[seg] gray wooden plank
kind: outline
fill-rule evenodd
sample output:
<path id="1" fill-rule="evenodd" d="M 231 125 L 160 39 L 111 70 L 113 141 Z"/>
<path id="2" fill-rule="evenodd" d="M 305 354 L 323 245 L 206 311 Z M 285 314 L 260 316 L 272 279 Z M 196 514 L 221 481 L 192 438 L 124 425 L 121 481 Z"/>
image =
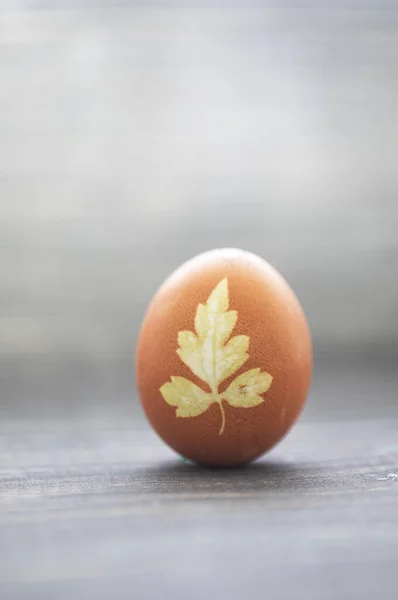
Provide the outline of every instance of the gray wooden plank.
<path id="1" fill-rule="evenodd" d="M 354 598 L 395 597 L 398 560 L 398 463 L 397 420 L 370 420 L 361 422 L 301 423 L 274 452 L 246 469 L 225 471 L 201 469 L 180 460 L 147 430 L 77 431 L 66 427 L 56 432 L 0 435 L 0 555 L 0 597 L 25 598 L 107 598 L 112 592 L 121 597 L 157 598 L 167 596 L 198 599 L 208 595 L 238 598 L 244 593 L 260 599 L 268 589 L 272 597 L 331 598 L 336 596 Z"/>

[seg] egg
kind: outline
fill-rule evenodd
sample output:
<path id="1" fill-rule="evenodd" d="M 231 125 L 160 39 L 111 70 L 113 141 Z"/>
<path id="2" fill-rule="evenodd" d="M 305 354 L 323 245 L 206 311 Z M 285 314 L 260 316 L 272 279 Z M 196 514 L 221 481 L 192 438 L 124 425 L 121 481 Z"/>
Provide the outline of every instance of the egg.
<path id="1" fill-rule="evenodd" d="M 237 249 L 216 249 L 199 255 L 184 263 L 164 282 L 153 298 L 145 315 L 138 339 L 136 358 L 136 380 L 143 408 L 152 427 L 167 444 L 183 457 L 204 465 L 216 467 L 231 467 L 246 464 L 268 451 L 286 434 L 298 417 L 306 401 L 312 375 L 312 342 L 305 315 L 294 293 L 282 276 L 265 260 L 249 252 Z"/>

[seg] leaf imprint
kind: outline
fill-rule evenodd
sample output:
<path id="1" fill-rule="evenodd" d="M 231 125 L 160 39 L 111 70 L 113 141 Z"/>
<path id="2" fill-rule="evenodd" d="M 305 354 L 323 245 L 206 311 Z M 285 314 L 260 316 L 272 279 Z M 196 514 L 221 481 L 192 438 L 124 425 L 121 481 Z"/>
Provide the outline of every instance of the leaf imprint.
<path id="1" fill-rule="evenodd" d="M 194 331 L 179 331 L 178 336 L 179 347 L 176 351 L 183 363 L 188 366 L 192 373 L 208 385 L 210 392 L 204 390 L 186 378 L 174 376 L 159 389 L 166 403 L 176 408 L 176 417 L 195 417 L 203 413 L 214 403 L 219 403 L 221 416 L 220 436 L 225 430 L 225 411 L 222 403 L 225 399 L 232 407 L 247 408 L 256 406 L 264 402 L 262 395 L 270 388 L 273 378 L 269 373 L 261 372 L 260 368 L 251 369 L 237 376 L 223 393 L 219 393 L 219 386 L 226 379 L 238 371 L 248 360 L 249 337 L 245 335 L 230 337 L 237 323 L 238 315 L 236 310 L 229 310 L 228 279 L 224 278 L 212 291 L 205 304 L 198 304 L 194 321 Z"/>

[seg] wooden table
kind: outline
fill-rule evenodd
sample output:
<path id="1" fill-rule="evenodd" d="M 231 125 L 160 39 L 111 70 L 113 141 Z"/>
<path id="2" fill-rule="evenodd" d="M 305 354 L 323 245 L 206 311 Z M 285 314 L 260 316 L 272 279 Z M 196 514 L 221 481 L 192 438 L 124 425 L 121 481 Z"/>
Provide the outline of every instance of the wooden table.
<path id="1" fill-rule="evenodd" d="M 94 427 L 48 426 L 45 431 L 4 433 L 0 438 L 0 597 L 5 599 L 76 600 L 118 598 L 138 599 L 271 598 L 335 599 L 340 598 L 397 599 L 398 589 L 398 419 L 393 418 L 358 421 L 300 422 L 283 443 L 263 459 L 245 469 L 228 471 L 206 470 L 185 463 L 164 446 L 139 419 L 134 429 Z"/>

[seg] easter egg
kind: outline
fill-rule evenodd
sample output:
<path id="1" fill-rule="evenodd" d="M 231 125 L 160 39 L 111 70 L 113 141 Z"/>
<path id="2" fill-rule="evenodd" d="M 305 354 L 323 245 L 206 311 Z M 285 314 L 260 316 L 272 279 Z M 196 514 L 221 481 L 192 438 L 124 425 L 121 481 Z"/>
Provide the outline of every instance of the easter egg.
<path id="1" fill-rule="evenodd" d="M 152 427 L 163 440 L 179 454 L 200 464 L 217 467 L 230 467 L 248 463 L 272 448 L 290 429 L 304 406 L 310 385 L 312 369 L 312 342 L 305 315 L 294 293 L 282 276 L 268 262 L 253 254 L 239 249 L 217 249 L 196 256 L 179 267 L 159 288 L 147 309 L 139 335 L 136 357 L 136 380 L 143 408 Z"/>

